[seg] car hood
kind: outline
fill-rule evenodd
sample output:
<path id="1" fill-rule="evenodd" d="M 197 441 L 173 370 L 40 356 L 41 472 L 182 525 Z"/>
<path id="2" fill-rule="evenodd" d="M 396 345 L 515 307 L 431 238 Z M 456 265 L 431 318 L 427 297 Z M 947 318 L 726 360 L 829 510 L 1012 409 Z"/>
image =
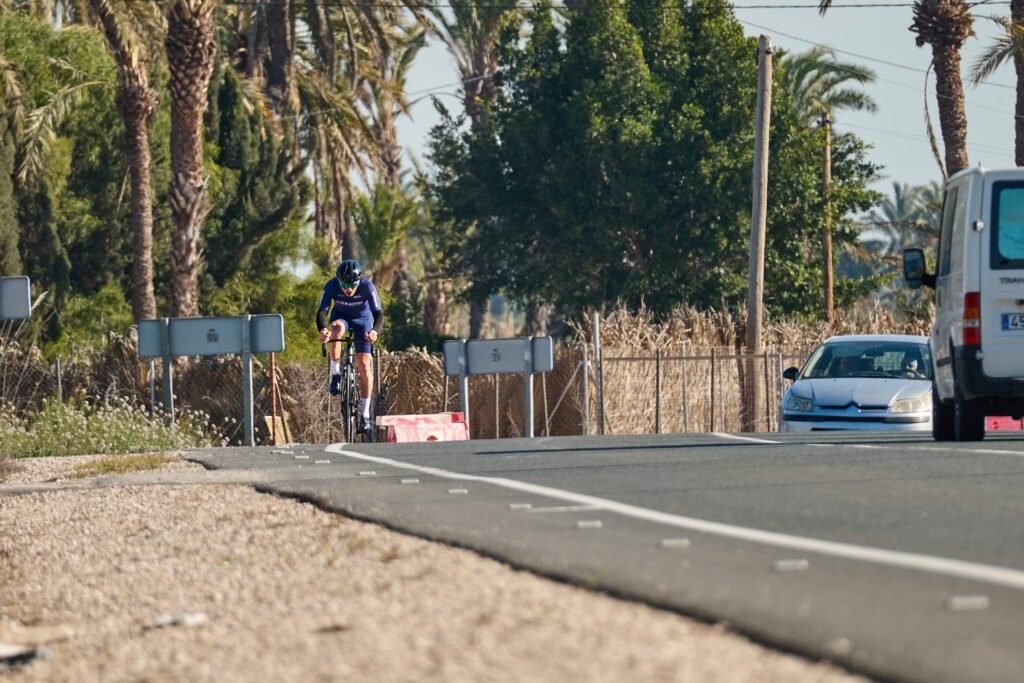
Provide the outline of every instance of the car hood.
<path id="1" fill-rule="evenodd" d="M 817 406 L 843 408 L 852 403 L 862 406 L 889 406 L 894 400 L 918 397 L 930 389 L 931 380 L 924 380 L 889 378 L 827 378 L 798 380 L 791 389 L 796 395 L 811 398 Z"/>

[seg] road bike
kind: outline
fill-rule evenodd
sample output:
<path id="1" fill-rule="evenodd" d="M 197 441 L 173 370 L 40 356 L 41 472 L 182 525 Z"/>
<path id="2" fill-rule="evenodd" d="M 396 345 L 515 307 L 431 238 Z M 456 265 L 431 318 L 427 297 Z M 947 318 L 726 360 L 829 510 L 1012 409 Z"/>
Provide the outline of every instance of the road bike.
<path id="1" fill-rule="evenodd" d="M 361 415 L 360 410 L 358 375 L 355 365 L 355 342 L 353 334 L 349 333 L 339 340 L 331 340 L 322 345 L 322 353 L 326 356 L 326 345 L 332 343 L 345 343 L 345 349 L 342 355 L 341 381 L 340 385 L 341 415 L 345 442 L 353 443 L 359 440 L 369 443 L 375 442 L 374 414 L 373 416 L 374 403 L 371 398 L 371 430 L 367 433 L 358 433 L 358 426 Z M 373 349 L 373 363 L 377 363 L 377 350 Z"/>

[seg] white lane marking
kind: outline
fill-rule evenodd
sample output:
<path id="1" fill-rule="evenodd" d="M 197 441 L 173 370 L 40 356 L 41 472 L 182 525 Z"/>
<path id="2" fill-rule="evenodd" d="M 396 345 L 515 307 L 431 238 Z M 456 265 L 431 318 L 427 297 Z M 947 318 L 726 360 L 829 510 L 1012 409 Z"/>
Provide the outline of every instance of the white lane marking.
<path id="1" fill-rule="evenodd" d="M 1024 452 L 1016 451 L 993 449 L 981 449 L 929 446 L 906 446 L 900 445 L 900 451 L 915 451 L 945 453 L 951 455 L 979 454 L 1006 455 L 1017 457 L 1024 457 Z M 886 447 L 881 445 L 857 444 L 846 444 L 851 447 L 866 449 L 883 449 Z M 825 445 L 823 444 L 813 444 L 816 445 Z"/>
<path id="2" fill-rule="evenodd" d="M 721 438 L 755 443 L 772 444 L 779 444 L 783 442 L 778 441 L 768 440 L 742 436 L 727 433 L 713 432 L 710 435 Z"/>
<path id="3" fill-rule="evenodd" d="M 597 510 L 602 508 L 593 505 L 574 505 L 570 506 L 531 507 L 528 511 L 531 513 L 572 512 Z"/>
<path id="4" fill-rule="evenodd" d="M 946 602 L 946 607 L 951 611 L 979 611 L 988 609 L 990 602 L 988 597 L 984 595 L 959 595 L 948 598 Z"/>
<path id="5" fill-rule="evenodd" d="M 582 505 L 590 505 L 631 518 L 762 544 L 921 571 L 990 583 L 1024 590 L 1024 571 L 959 560 L 822 540 L 731 525 L 662 512 L 589 495 L 503 478 L 460 473 L 344 450 L 344 444 L 331 444 L 326 447 L 327 451 L 356 459 L 456 480 L 478 482 Z"/>
<path id="6" fill-rule="evenodd" d="M 973 449 L 966 452 L 977 454 L 985 454 L 1008 455 L 1019 457 L 1024 457 L 1024 453 L 1016 451 L 1012 451 L 991 449 Z M 946 450 L 944 449 L 931 449 L 934 450 Z"/>
<path id="7" fill-rule="evenodd" d="M 928 446 L 901 446 L 901 450 L 914 451 L 942 452 L 950 454 L 981 454 L 1006 455 L 1024 458 L 1024 452 L 995 449 L 980 449 L 961 448 L 955 449 L 946 447 Z M 861 444 L 793 443 L 792 447 L 801 445 L 815 447 L 843 447 L 874 450 L 886 449 L 885 445 L 871 444 Z M 725 433 L 714 432 L 710 435 L 722 438 L 756 443 L 775 444 L 781 444 L 786 442 L 760 439 Z"/>
<path id="8" fill-rule="evenodd" d="M 803 572 L 809 570 L 809 562 L 805 559 L 799 558 L 801 559 L 788 559 L 778 560 L 773 563 L 773 569 L 778 572 Z"/>

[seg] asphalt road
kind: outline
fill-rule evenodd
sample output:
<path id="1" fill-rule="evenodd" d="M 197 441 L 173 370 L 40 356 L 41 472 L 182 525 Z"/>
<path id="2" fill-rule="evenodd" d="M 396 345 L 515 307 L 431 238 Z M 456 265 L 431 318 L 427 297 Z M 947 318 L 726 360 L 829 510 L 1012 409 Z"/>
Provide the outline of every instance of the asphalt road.
<path id="1" fill-rule="evenodd" d="M 764 643 L 818 659 L 827 659 L 880 680 L 937 681 L 1024 681 L 1024 437 L 994 436 L 975 444 L 937 443 L 921 437 L 825 433 L 802 435 L 669 435 L 634 437 L 570 437 L 414 444 L 345 445 L 213 450 L 189 456 L 211 468 L 251 470 L 260 487 L 414 534 L 465 547 L 542 574 L 727 625 Z"/>

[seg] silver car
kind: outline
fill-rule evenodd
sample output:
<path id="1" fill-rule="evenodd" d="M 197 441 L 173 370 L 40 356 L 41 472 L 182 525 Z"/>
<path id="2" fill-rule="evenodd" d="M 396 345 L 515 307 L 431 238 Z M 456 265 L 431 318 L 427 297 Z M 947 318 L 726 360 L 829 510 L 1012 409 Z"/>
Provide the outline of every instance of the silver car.
<path id="1" fill-rule="evenodd" d="M 932 361 L 927 337 L 904 335 L 846 335 L 829 338 L 814 351 L 801 369 L 789 368 L 782 375 L 793 383 L 783 397 L 781 407 L 781 431 L 800 432 L 834 430 L 895 430 L 930 431 L 932 415 Z"/>

